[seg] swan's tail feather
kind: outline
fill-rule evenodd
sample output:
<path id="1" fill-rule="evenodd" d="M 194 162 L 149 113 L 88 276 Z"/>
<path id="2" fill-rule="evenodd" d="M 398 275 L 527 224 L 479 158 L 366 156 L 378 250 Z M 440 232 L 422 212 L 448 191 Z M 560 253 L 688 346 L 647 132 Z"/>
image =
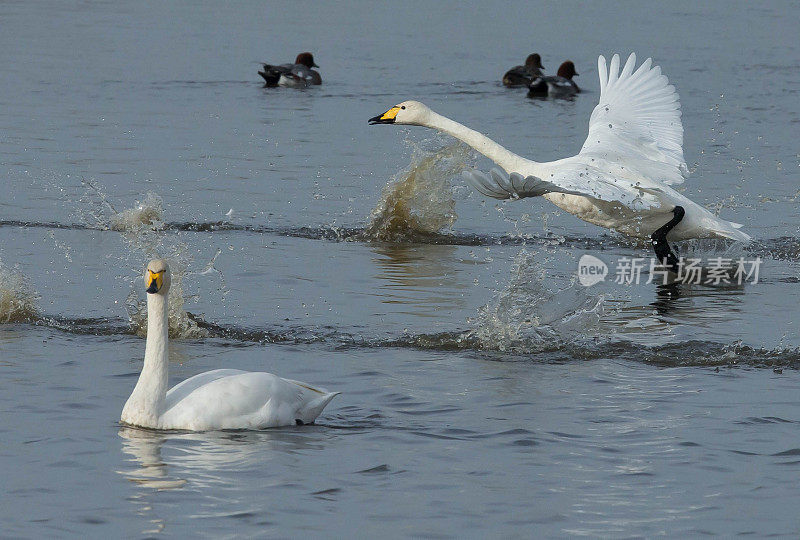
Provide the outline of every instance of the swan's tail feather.
<path id="1" fill-rule="evenodd" d="M 581 193 L 568 190 L 534 176 L 524 177 L 518 173 L 509 174 L 497 168 L 493 168 L 488 174 L 480 171 L 474 170 L 461 172 L 466 182 L 479 192 L 486 196 L 497 199 L 517 199 L 540 196 L 552 192 L 567 193 L 580 195 Z"/>
<path id="2" fill-rule="evenodd" d="M 722 237 L 742 242 L 749 243 L 752 239 L 749 235 L 739 229 L 743 226 L 741 224 L 719 220 L 721 221 L 708 226 L 708 230 Z"/>
<path id="3" fill-rule="evenodd" d="M 306 424 L 314 422 L 314 421 L 333 398 L 340 394 L 340 392 L 327 392 L 313 399 L 302 406 L 298 412 L 299 420 Z"/>
<path id="4" fill-rule="evenodd" d="M 747 243 L 751 241 L 751 237 L 741 230 L 742 224 L 728 221 L 720 218 L 704 209 L 705 214 L 700 219 L 698 225 L 703 229 L 712 235 L 717 237 L 730 239 Z"/>

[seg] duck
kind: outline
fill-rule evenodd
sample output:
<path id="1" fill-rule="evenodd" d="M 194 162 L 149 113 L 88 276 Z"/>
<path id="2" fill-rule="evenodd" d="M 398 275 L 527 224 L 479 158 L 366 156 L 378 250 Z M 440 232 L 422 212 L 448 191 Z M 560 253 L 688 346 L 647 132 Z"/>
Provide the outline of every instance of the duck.
<path id="1" fill-rule="evenodd" d="M 515 154 L 483 134 L 437 113 L 418 101 L 405 101 L 368 120 L 370 124 L 402 124 L 423 126 L 446 133 L 462 141 L 494 162 L 498 167 L 488 172 L 466 171 L 462 174 L 467 183 L 483 195 L 497 199 L 519 199 L 541 196 L 562 209 L 585 221 L 635 238 L 650 239 L 658 261 L 677 272 L 678 261 L 668 242 L 697 238 L 724 238 L 748 243 L 751 237 L 741 230 L 742 225 L 722 219 L 676 190 L 688 173 L 683 154 L 683 130 L 679 98 L 675 88 L 649 58 L 636 68 L 636 55 L 631 53 L 620 73 L 620 57 L 616 53 L 608 66 L 604 55 L 597 58 L 601 92 L 598 104 L 591 113 L 587 137 L 578 155 L 548 162 L 538 162 Z"/>
<path id="2" fill-rule="evenodd" d="M 504 86 L 509 87 L 529 86 L 534 79 L 543 76 L 542 70 L 545 69 L 541 62 L 541 56 L 536 53 L 532 53 L 526 59 L 524 65 L 514 66 L 503 75 L 502 82 Z"/>
<path id="3" fill-rule="evenodd" d="M 168 390 L 168 296 L 171 280 L 170 268 L 165 260 L 157 259 L 149 262 L 144 273 L 148 307 L 147 336 L 143 368 L 133 391 L 122 409 L 121 422 L 126 425 L 157 430 L 207 431 L 229 429 L 257 429 L 313 423 L 324 408 L 340 392 L 330 392 L 326 389 L 264 372 L 251 372 L 232 369 L 220 369 L 204 372 L 187 379 Z"/>
<path id="4" fill-rule="evenodd" d="M 322 82 L 320 74 L 311 68 L 319 67 L 315 62 L 312 53 L 308 52 L 304 52 L 297 55 L 294 64 L 271 65 L 264 63 L 262 70 L 257 73 L 265 80 L 265 87 L 274 87 L 279 86 L 288 87 L 303 88 L 313 85 L 320 85 Z"/>
<path id="5" fill-rule="evenodd" d="M 529 88 L 528 97 L 570 97 L 580 92 L 580 89 L 572 78 L 579 75 L 576 71 L 574 63 L 568 60 L 564 62 L 560 65 L 556 76 L 539 76 L 532 80 L 528 87 Z"/>

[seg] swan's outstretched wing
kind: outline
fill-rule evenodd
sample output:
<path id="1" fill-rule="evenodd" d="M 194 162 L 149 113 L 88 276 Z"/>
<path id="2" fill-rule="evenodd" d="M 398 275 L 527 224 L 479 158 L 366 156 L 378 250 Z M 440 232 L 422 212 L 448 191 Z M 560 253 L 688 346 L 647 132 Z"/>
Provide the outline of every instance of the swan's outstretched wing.
<path id="1" fill-rule="evenodd" d="M 598 105 L 594 109 L 589 122 L 589 134 L 579 154 L 597 157 L 609 161 L 624 161 L 643 175 L 669 185 L 681 184 L 687 172 L 682 150 L 683 132 L 679 99 L 675 89 L 662 74 L 659 66 L 652 66 L 652 60 L 648 58 L 634 71 L 636 56 L 632 53 L 619 73 L 620 58 L 614 54 L 608 69 L 603 55 L 599 56 L 598 63 L 601 93 Z"/>
<path id="2" fill-rule="evenodd" d="M 652 187 L 643 187 L 633 182 L 607 174 L 579 163 L 562 163 L 548 181 L 534 176 L 523 177 L 517 173 L 508 174 L 500 169 L 494 167 L 489 174 L 474 170 L 462 172 L 462 176 L 468 184 L 484 195 L 498 199 L 518 199 L 539 196 L 549 193 L 561 193 L 584 196 L 609 202 L 618 202 L 634 210 L 643 210 L 661 207 L 660 189 Z"/>
<path id="3" fill-rule="evenodd" d="M 494 167 L 489 173 L 473 170 L 462 172 L 462 176 L 466 182 L 479 192 L 486 196 L 498 199 L 516 199 L 539 196 L 552 192 L 567 192 L 562 188 L 533 176 L 524 177 L 517 173 L 508 174 L 500 169 Z"/>

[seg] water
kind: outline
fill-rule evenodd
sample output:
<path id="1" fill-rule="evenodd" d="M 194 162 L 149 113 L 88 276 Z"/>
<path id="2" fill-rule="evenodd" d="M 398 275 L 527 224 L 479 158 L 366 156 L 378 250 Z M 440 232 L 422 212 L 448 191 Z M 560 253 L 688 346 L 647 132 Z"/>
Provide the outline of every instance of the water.
<path id="1" fill-rule="evenodd" d="M 19 2 L 0 5 L 0 56 L 6 69 L 0 81 L 0 412 L 0 531 L 4 537 L 223 536 L 623 537 L 716 535 L 797 536 L 800 361 L 796 289 L 800 276 L 797 131 L 800 124 L 798 8 L 790 4 L 748 5 L 608 5 L 454 4 L 146 4 Z M 540 161 L 564 157 L 579 150 L 598 91 L 596 54 L 632 51 L 655 58 L 680 93 L 684 117 L 688 196 L 743 225 L 756 240 L 740 256 L 763 258 L 759 283 L 727 287 L 598 284 L 587 290 L 575 282 L 576 261 L 587 252 L 611 265 L 623 257 L 648 257 L 648 248 L 579 221 L 541 200 L 498 203 L 473 194 L 457 176 L 461 168 L 491 165 L 461 145 L 421 128 L 368 126 L 365 120 L 405 99 L 416 99 Z M 155 255 L 169 257 L 174 273 L 170 317 L 172 382 L 217 367 L 264 370 L 342 391 L 314 425 L 256 432 L 157 433 L 121 427 L 118 415 L 136 380 L 144 350 L 142 268 Z M 585 93 L 573 101 L 538 101 L 499 86 L 501 73 L 536 50 L 551 73 L 566 57 L 575 61 Z M 287 62 L 304 49 L 314 53 L 325 84 L 305 91 L 260 88 L 257 62 Z M 683 252 L 714 256 L 727 247 L 688 243 Z"/>

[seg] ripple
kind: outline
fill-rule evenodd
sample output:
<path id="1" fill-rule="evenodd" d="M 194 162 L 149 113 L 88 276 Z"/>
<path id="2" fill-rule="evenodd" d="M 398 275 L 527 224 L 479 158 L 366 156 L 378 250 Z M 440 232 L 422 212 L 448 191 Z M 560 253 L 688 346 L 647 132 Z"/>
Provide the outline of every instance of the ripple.
<path id="1" fill-rule="evenodd" d="M 444 352 L 470 351 L 479 354 L 486 360 L 504 362 L 528 362 L 557 364 L 610 358 L 664 367 L 693 366 L 717 368 L 743 366 L 776 369 L 800 369 L 800 348 L 778 347 L 770 349 L 735 343 L 699 340 L 690 340 L 660 345 L 647 345 L 618 338 L 612 335 L 602 339 L 576 336 L 570 340 L 541 342 L 536 336 L 520 340 L 513 352 L 504 352 L 500 347 L 492 348 L 491 344 L 474 338 L 471 330 L 428 334 L 406 334 L 393 338 L 364 337 L 362 333 L 354 334 L 331 326 L 311 327 L 283 327 L 250 328 L 208 322 L 193 314 L 187 313 L 192 322 L 204 332 L 201 336 L 188 336 L 192 340 L 203 340 L 208 344 L 224 347 L 269 344 L 326 345 L 337 349 L 343 347 L 359 349 L 404 348 Z M 61 316 L 38 315 L 22 322 L 71 334 L 114 337 L 135 335 L 135 330 L 129 321 L 119 318 L 73 318 Z M 425 406 L 404 395 L 390 394 L 386 399 L 405 408 Z M 750 418 L 744 422 L 793 422 L 775 417 L 765 417 L 757 420 Z M 377 372 L 367 371 L 359 375 L 373 377 Z M 424 414 L 407 409 L 404 414 Z M 526 402 L 503 404 L 508 407 Z"/>

